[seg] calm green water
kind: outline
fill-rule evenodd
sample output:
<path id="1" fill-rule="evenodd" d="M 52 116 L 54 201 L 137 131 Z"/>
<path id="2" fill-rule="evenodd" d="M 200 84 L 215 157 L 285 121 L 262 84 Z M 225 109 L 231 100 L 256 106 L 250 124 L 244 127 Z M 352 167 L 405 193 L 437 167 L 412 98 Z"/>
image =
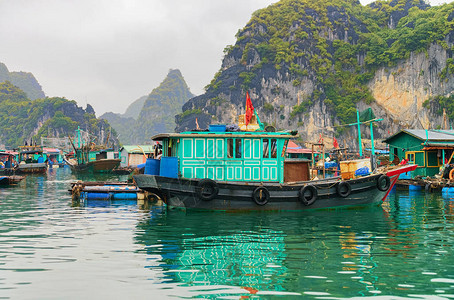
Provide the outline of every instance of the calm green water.
<path id="1" fill-rule="evenodd" d="M 228 213 L 166 211 L 159 207 L 147 211 L 139 210 L 134 203 L 73 205 L 68 190 L 71 182 L 77 179 L 68 169 L 57 169 L 44 176 L 28 176 L 17 188 L 0 188 L 0 299 L 149 299 L 202 297 L 231 299 L 250 298 L 270 298 L 341 299 L 367 296 L 376 299 L 454 299 L 454 199 L 445 199 L 435 194 L 395 192 L 383 206 L 357 210 L 320 211 L 316 212 Z M 105 180 L 113 178 L 99 177 L 90 180 Z"/>

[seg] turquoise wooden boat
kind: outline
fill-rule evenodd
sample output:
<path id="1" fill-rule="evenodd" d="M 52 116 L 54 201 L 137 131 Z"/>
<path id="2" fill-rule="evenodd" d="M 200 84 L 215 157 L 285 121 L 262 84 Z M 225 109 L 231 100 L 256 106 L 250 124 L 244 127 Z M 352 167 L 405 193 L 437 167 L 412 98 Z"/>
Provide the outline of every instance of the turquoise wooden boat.
<path id="1" fill-rule="evenodd" d="M 152 139 L 161 143 L 163 151 L 161 160 L 150 160 L 145 163 L 151 166 L 146 174 L 133 176 L 138 187 L 149 192 L 152 197 L 161 199 L 169 206 L 188 208 L 223 210 L 296 210 L 328 208 L 348 206 L 358 206 L 379 203 L 385 199 L 400 174 L 416 168 L 416 166 L 400 166 L 393 169 L 377 170 L 370 175 L 347 180 L 336 177 L 319 180 L 309 180 L 309 160 L 285 160 L 287 142 L 295 136 L 289 132 L 256 132 L 239 131 L 235 132 L 199 131 L 163 134 L 156 135 Z"/>

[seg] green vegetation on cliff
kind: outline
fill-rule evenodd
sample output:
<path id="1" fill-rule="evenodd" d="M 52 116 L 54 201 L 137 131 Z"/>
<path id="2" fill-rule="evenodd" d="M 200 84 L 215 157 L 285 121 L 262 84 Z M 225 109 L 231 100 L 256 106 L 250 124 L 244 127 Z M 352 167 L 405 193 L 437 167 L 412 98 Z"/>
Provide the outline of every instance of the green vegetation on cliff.
<path id="1" fill-rule="evenodd" d="M 260 96 L 264 81 L 270 82 L 270 78 L 291 82 L 293 87 L 298 88 L 303 81 L 311 81 L 315 88 L 308 97 L 311 102 L 323 101 L 340 123 L 349 123 L 355 120 L 357 102 L 370 103 L 374 101 L 367 84 L 374 75 L 377 68 L 395 66 L 400 60 L 409 58 L 412 53 L 425 52 L 431 44 L 438 43 L 453 54 L 450 45 L 454 38 L 446 38 L 453 33 L 454 23 L 454 3 L 431 7 L 422 0 L 404 0 L 378 1 L 366 6 L 355 0 L 282 0 L 277 3 L 255 12 L 246 26 L 238 32 L 236 44 L 225 48 L 225 62 L 229 61 L 228 68 L 224 64 L 222 69 L 206 88 L 206 95 L 185 106 L 189 109 L 203 109 L 204 97 L 206 102 L 218 94 L 233 94 L 237 96 L 244 94 L 246 90 L 253 90 Z M 305 112 L 309 107 L 295 106 L 291 117 Z M 450 64 L 439 76 L 445 76 L 454 72 L 454 64 Z M 236 76 L 237 91 L 232 87 L 230 78 Z M 283 97 L 288 97 L 284 91 L 279 93 Z M 231 64 L 235 60 L 239 64 Z"/>
<path id="2" fill-rule="evenodd" d="M 78 126 L 91 133 L 97 135 L 103 130 L 108 130 L 110 126 L 105 120 L 100 120 L 96 119 L 95 113 L 89 104 L 85 110 L 77 106 L 75 101 L 70 101 L 66 99 L 56 97 L 39 99 L 32 101 L 28 99 L 25 93 L 8 81 L 0 83 L 0 145 L 4 145 L 8 147 L 16 147 L 22 145 L 31 139 L 40 143 L 40 137 L 65 137 L 69 135 L 73 135 Z"/>

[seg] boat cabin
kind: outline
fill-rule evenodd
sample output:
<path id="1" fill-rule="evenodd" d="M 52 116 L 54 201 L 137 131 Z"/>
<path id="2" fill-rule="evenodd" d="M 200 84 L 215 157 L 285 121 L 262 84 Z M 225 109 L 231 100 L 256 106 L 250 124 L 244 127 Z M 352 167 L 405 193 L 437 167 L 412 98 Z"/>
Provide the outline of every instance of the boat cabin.
<path id="1" fill-rule="evenodd" d="M 33 163 L 44 162 L 47 158 L 47 157 L 43 152 L 43 147 L 41 146 L 19 146 L 18 162 Z"/>
<path id="2" fill-rule="evenodd" d="M 303 180 L 309 180 L 309 160 L 293 160 L 288 162 L 288 170 L 298 169 L 297 165 L 301 165 L 304 171 L 300 172 L 291 171 L 290 174 L 285 174 L 284 169 L 287 143 L 292 136 L 289 132 L 238 132 L 191 132 L 160 134 L 151 138 L 156 141 L 161 141 L 163 150 L 161 161 L 161 170 L 166 161 L 173 159 L 178 166 L 174 166 L 180 176 L 184 178 L 207 178 L 218 181 L 243 181 L 266 182 L 279 182 Z"/>

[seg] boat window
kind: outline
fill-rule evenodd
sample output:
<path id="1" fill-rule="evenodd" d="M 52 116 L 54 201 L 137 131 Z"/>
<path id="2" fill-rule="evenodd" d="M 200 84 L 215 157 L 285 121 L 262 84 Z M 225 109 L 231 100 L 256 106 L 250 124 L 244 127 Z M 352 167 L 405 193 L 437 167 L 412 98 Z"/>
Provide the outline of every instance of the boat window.
<path id="1" fill-rule="evenodd" d="M 263 158 L 268 158 L 269 156 L 268 152 L 269 153 L 268 147 L 269 145 L 269 141 L 268 139 L 264 139 L 263 142 Z"/>
<path id="2" fill-rule="evenodd" d="M 285 155 L 287 147 L 289 140 L 286 140 L 284 144 L 284 148 L 283 146 L 281 157 L 285 157 Z"/>
<path id="3" fill-rule="evenodd" d="M 235 148 L 236 150 L 235 154 L 235 158 L 241 158 L 242 156 L 242 146 L 241 148 L 242 140 L 240 139 L 236 139 L 236 144 Z"/>
<path id="4" fill-rule="evenodd" d="M 173 156 L 172 153 L 172 147 L 174 143 L 173 139 L 169 139 L 169 142 L 167 150 L 167 155 L 168 157 L 172 157 Z"/>
<path id="5" fill-rule="evenodd" d="M 277 140 L 275 139 L 271 139 L 271 158 L 276 158 L 277 156 Z"/>
<path id="6" fill-rule="evenodd" d="M 227 139 L 227 157 L 229 158 L 233 158 L 233 139 Z"/>

